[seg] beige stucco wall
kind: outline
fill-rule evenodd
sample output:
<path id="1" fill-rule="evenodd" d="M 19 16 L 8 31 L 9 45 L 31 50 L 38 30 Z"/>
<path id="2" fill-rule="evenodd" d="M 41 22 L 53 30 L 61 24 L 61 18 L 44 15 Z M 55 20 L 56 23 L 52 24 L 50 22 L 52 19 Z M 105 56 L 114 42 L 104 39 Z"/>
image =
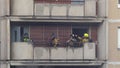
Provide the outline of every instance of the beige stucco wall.
<path id="1" fill-rule="evenodd" d="M 118 0 L 108 0 L 108 5 L 109 3 L 108 8 L 108 18 L 111 19 L 119 19 L 120 17 L 120 8 L 118 8 Z"/>
<path id="2" fill-rule="evenodd" d="M 108 64 L 108 68 L 120 68 L 120 64 Z"/>
<path id="3" fill-rule="evenodd" d="M 120 23 L 109 23 L 109 27 L 108 31 L 109 29 L 108 35 L 109 33 L 108 38 L 108 43 L 109 47 L 108 52 L 108 57 L 109 61 L 116 62 L 116 61 L 119 62 L 120 60 L 120 49 L 117 48 L 118 44 L 117 45 L 118 41 L 117 43 L 118 39 L 117 41 L 118 38 L 117 35 L 118 37 L 117 32 L 118 27 L 120 27 Z"/>

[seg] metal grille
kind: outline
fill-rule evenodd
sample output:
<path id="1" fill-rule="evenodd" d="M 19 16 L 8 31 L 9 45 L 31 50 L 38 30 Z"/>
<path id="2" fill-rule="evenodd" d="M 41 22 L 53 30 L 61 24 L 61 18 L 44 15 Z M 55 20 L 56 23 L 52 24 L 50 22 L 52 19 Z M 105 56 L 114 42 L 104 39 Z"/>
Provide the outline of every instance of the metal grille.
<path id="1" fill-rule="evenodd" d="M 84 2 L 84 0 L 35 0 L 35 3 L 46 3 L 59 4 L 80 4 Z"/>
<path id="2" fill-rule="evenodd" d="M 40 25 L 38 26 L 31 26 L 30 31 L 30 36 L 33 41 L 34 45 L 37 46 L 48 46 L 50 41 L 51 35 L 53 33 L 55 33 L 56 36 L 59 40 L 60 45 L 58 46 L 65 46 L 66 41 L 68 40 L 71 33 L 71 25 Z"/>

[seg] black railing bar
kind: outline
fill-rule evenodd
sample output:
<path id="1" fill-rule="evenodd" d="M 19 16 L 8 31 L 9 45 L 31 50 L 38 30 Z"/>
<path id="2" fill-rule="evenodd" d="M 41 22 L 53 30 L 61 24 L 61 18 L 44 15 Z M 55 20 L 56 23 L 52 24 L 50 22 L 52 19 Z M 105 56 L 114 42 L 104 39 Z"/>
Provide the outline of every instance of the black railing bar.
<path id="1" fill-rule="evenodd" d="M 84 1 L 41 1 L 37 3 L 44 2 L 49 2 L 47 3 L 56 2 L 86 2 Z"/>
<path id="2" fill-rule="evenodd" d="M 86 2 L 84 1 L 70 1 L 71 2 Z M 66 2 L 66 1 L 65 0 L 65 2 Z M 68 2 L 69 2 L 69 1 L 68 1 Z"/>
<path id="3" fill-rule="evenodd" d="M 65 3 L 66 2 L 86 2 L 84 1 L 54 1 L 50 2 L 44 1 L 42 2 L 37 2 L 40 3 L 48 3 L 59 2 Z"/>

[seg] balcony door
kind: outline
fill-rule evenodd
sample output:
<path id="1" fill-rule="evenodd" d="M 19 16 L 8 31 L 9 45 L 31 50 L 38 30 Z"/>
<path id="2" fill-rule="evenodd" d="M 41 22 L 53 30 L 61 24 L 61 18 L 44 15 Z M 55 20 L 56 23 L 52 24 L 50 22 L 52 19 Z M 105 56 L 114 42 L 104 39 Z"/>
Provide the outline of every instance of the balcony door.
<path id="1" fill-rule="evenodd" d="M 23 36 L 26 32 L 27 33 L 29 34 L 29 30 L 28 26 L 13 26 L 12 29 L 12 42 L 22 42 L 23 41 L 22 38 L 23 40 Z"/>
<path id="2" fill-rule="evenodd" d="M 72 33 L 77 35 L 81 37 L 85 34 L 83 33 L 88 33 L 88 28 L 73 28 L 72 31 Z"/>

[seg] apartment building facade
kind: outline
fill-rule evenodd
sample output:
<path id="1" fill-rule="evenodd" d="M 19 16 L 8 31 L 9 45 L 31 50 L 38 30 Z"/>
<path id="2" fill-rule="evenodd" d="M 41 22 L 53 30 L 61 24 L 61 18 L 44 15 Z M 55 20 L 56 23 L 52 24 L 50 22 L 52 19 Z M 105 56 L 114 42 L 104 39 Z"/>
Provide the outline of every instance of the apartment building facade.
<path id="1" fill-rule="evenodd" d="M 109 68 L 119 68 L 120 67 L 119 58 L 119 29 L 120 23 L 119 19 L 120 21 L 119 17 L 120 19 L 119 14 L 119 10 L 120 12 L 119 5 L 120 1 L 119 0 L 113 1 L 114 0 L 109 0 L 108 4 L 109 2 L 108 12 L 109 10 L 108 17 L 108 23 L 109 21 L 108 28 L 109 28 L 108 31 L 108 43 L 109 47 L 107 48 L 109 49 L 108 52 L 109 50 L 108 55 L 108 60 L 109 60 L 108 64 Z"/>
<path id="2" fill-rule="evenodd" d="M 1 40 L 0 49 L 0 67 L 3 68 L 55 68 L 59 67 L 78 68 L 106 68 L 110 65 L 108 64 L 110 54 L 108 52 L 109 48 L 108 47 L 108 42 L 112 40 L 108 40 L 108 22 L 107 17 L 109 18 L 107 10 L 107 0 L 0 0 L 0 42 Z M 76 34 L 82 37 L 84 33 L 88 33 L 89 37 L 93 39 L 93 43 L 85 43 L 84 46 L 80 47 L 79 46 L 75 47 L 68 47 L 66 46 L 66 42 L 70 37 L 71 34 Z M 60 43 L 59 46 L 55 47 L 49 45 L 49 42 L 52 34 L 56 34 L 54 35 L 58 38 Z M 25 42 L 23 41 L 23 37 L 25 33 L 27 33 L 31 41 L 29 42 Z"/>

